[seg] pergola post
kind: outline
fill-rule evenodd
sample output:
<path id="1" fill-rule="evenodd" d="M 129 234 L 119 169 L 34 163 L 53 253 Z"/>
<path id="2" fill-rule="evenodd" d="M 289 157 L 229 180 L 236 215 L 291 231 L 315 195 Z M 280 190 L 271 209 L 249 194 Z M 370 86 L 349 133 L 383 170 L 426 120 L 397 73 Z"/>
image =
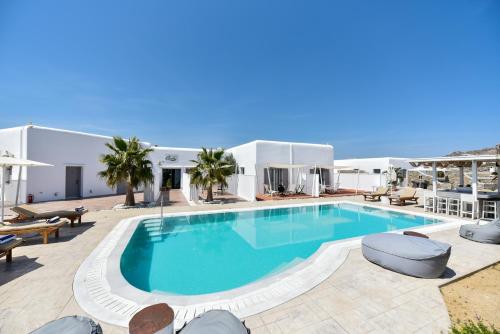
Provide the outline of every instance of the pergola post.
<path id="1" fill-rule="evenodd" d="M 4 213 L 5 195 L 5 185 L 6 169 L 6 165 L 2 166 L 2 175 L 1 194 L 1 202 L 2 200 L 1 209 L 1 220 L 0 222 L 3 223 L 4 221 Z"/>
<path id="2" fill-rule="evenodd" d="M 434 162 L 432 162 L 432 179 L 433 191 L 434 199 L 437 195 L 437 164 L 434 160 Z"/>
<path id="3" fill-rule="evenodd" d="M 359 182 L 360 169 L 358 167 L 357 174 L 357 178 L 356 191 L 356 195 L 358 194 Z"/>
<path id="4" fill-rule="evenodd" d="M 464 168 L 465 167 L 461 166 L 459 168 L 459 185 L 463 187 L 465 185 L 464 176 Z"/>
<path id="5" fill-rule="evenodd" d="M 477 162 L 478 161 L 474 160 L 472 162 L 472 187 L 473 197 L 474 201 L 477 201 L 478 197 L 477 178 Z"/>

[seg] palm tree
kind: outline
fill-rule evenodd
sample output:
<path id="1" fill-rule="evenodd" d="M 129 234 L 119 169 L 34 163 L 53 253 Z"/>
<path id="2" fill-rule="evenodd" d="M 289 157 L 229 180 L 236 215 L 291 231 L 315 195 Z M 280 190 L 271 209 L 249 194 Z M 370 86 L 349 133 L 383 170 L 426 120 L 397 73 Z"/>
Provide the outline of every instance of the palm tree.
<path id="1" fill-rule="evenodd" d="M 113 188 L 126 181 L 127 185 L 127 189 L 125 203 L 126 206 L 135 206 L 134 188 L 135 190 L 142 184 L 146 185 L 152 183 L 154 178 L 152 170 L 152 163 L 148 158 L 148 154 L 154 150 L 147 148 L 143 148 L 138 138 L 134 137 L 127 141 L 120 137 L 113 137 L 113 142 L 104 144 L 113 152 L 101 156 L 100 161 L 107 166 L 106 170 L 99 172 L 98 175 L 106 180 L 107 185 Z"/>
<path id="2" fill-rule="evenodd" d="M 225 155 L 224 149 L 210 149 L 202 148 L 202 151 L 198 155 L 198 160 L 192 160 L 192 162 L 196 163 L 196 166 L 190 170 L 191 184 L 202 187 L 202 188 L 207 190 L 207 201 L 213 201 L 213 196 L 212 187 L 217 184 L 221 184 L 223 187 L 227 187 L 227 183 L 226 178 L 234 173 L 235 167 L 234 157 L 231 155 Z"/>

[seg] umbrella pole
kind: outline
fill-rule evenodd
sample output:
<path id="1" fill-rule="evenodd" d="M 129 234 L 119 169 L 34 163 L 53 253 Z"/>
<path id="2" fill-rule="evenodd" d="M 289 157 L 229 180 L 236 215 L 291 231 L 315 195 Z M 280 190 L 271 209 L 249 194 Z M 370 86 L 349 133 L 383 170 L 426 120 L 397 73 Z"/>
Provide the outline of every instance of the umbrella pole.
<path id="1" fill-rule="evenodd" d="M 17 206 L 19 201 L 20 186 L 22 173 L 22 166 L 19 166 L 17 186 L 16 191 L 15 206 Z"/>
<path id="2" fill-rule="evenodd" d="M 4 165 L 2 168 L 2 182 L 1 195 L 2 199 L 1 210 L 1 221 L 3 224 L 4 220 L 4 208 L 5 200 L 4 202 L 5 190 L 5 171 L 6 167 Z"/>

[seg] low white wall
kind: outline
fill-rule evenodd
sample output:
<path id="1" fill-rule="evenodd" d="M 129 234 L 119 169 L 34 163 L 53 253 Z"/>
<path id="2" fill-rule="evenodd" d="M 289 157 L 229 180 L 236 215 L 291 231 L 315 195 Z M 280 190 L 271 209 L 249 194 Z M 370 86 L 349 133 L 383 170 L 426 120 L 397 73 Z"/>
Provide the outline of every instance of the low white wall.
<path id="1" fill-rule="evenodd" d="M 197 201 L 199 198 L 199 193 L 197 187 L 191 184 L 190 178 L 190 174 L 184 172 L 183 174 L 182 172 L 181 186 L 181 190 L 186 200 L 191 201 Z"/>
<path id="2" fill-rule="evenodd" d="M 227 179 L 228 185 L 227 191 L 232 194 L 251 202 L 256 201 L 256 177 L 252 175 L 246 175 L 236 174 L 238 175 L 233 175 Z"/>
<path id="3" fill-rule="evenodd" d="M 238 196 L 248 201 L 256 201 L 256 177 L 252 175 L 244 175 L 238 174 L 238 187 L 237 196 Z"/>
<path id="4" fill-rule="evenodd" d="M 381 174 L 373 174 L 359 173 L 359 183 L 358 190 L 371 191 L 378 186 L 385 185 L 385 175 Z M 334 177 L 334 181 L 337 186 L 338 181 L 338 188 L 351 189 L 356 189 L 358 181 L 358 175 L 354 173 L 341 173 L 339 178 L 339 174 L 335 173 Z"/>

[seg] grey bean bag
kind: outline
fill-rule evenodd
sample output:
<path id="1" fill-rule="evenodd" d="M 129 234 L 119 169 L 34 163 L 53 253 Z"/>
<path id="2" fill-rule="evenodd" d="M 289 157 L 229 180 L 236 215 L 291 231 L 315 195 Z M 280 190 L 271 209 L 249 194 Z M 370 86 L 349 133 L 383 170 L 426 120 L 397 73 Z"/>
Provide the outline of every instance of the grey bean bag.
<path id="1" fill-rule="evenodd" d="M 366 236 L 362 240 L 362 253 L 367 260 L 388 269 L 404 274 L 416 277 L 429 278 L 435 278 L 441 276 L 446 269 L 446 265 L 451 253 L 451 245 L 433 240 L 412 236 L 403 235 L 391 233 L 383 233 Z"/>
<path id="2" fill-rule="evenodd" d="M 497 219 L 489 223 L 484 225 L 472 224 L 467 224 L 460 227 L 459 233 L 461 237 L 474 241 L 483 243 L 500 244 L 500 219 Z"/>
<path id="3" fill-rule="evenodd" d="M 181 334 L 247 334 L 251 332 L 238 318 L 228 311 L 222 310 L 212 310 L 204 313 L 192 320 L 177 333 Z"/>
<path id="4" fill-rule="evenodd" d="M 30 333 L 33 334 L 97 334 L 101 334 L 103 333 L 100 325 L 95 323 L 92 319 L 82 316 L 78 316 L 69 316 L 58 319 L 50 322 Z"/>

